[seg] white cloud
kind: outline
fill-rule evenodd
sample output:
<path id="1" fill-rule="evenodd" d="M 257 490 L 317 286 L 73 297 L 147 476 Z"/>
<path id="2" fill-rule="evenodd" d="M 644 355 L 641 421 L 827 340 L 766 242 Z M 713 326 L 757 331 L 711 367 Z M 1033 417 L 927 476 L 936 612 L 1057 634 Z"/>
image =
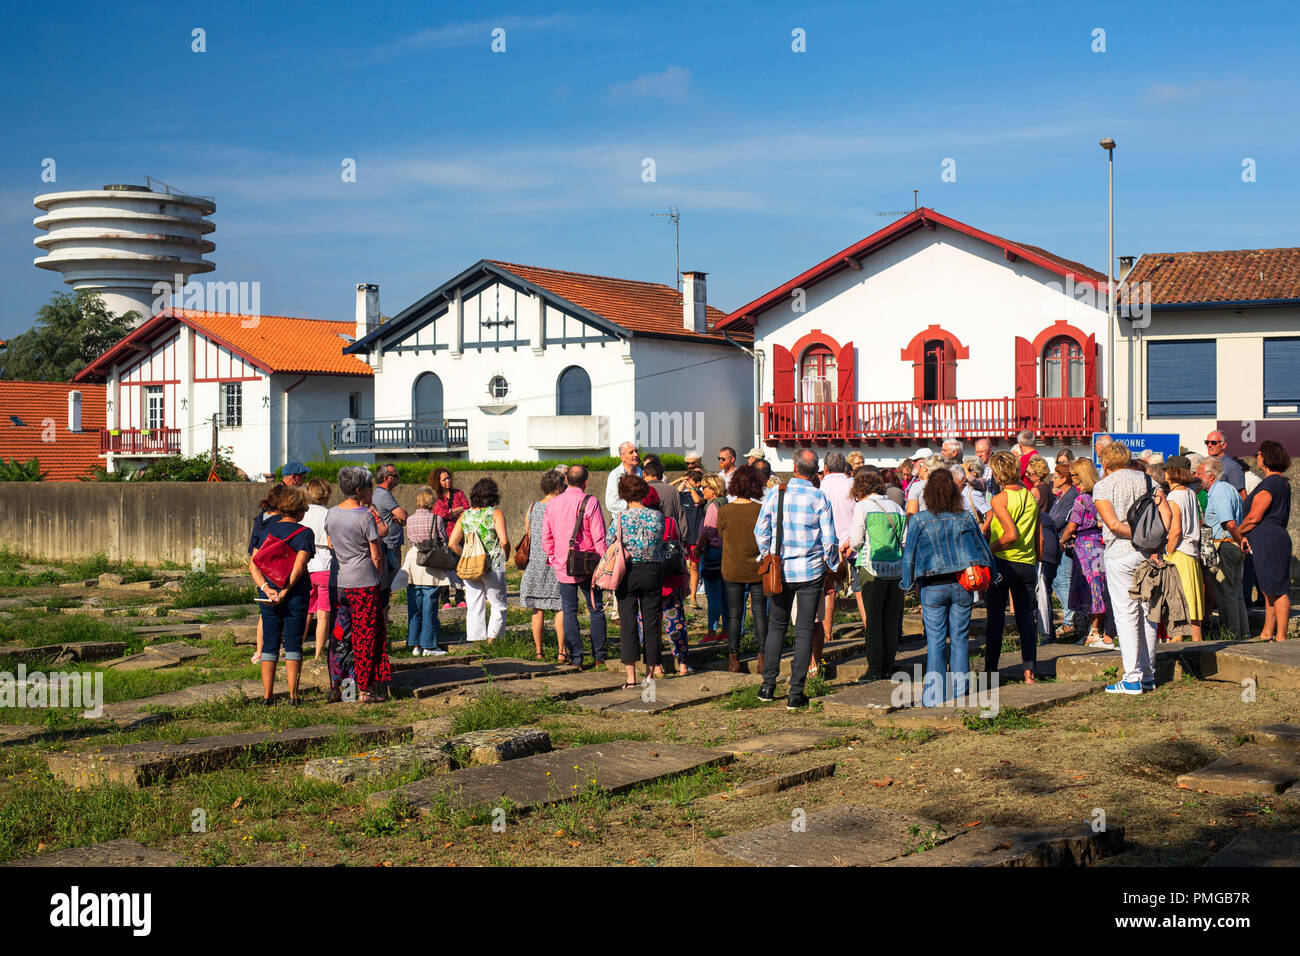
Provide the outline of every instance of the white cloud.
<path id="1" fill-rule="evenodd" d="M 614 101 L 626 99 L 651 98 L 674 100 L 683 100 L 688 96 L 691 79 L 691 70 L 677 66 L 670 66 L 661 73 L 643 74 L 630 81 L 611 85 L 609 89 L 610 98 Z"/>
<path id="2" fill-rule="evenodd" d="M 381 58 L 387 55 L 426 49 L 440 49 L 479 45 L 488 48 L 494 29 L 501 28 L 507 31 L 507 47 L 508 51 L 511 31 L 537 31 L 572 25 L 573 19 L 567 14 L 556 13 L 545 16 L 535 17 L 509 17 L 452 24 L 421 30 L 376 46 L 369 51 L 372 56 Z"/>

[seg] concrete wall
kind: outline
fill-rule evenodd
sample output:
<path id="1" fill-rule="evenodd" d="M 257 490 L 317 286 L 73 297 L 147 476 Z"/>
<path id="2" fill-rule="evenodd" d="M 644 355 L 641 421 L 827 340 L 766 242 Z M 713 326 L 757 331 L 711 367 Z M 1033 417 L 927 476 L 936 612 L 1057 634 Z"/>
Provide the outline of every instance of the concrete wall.
<path id="1" fill-rule="evenodd" d="M 270 486 L 258 483 L 18 483 L 0 484 L 6 507 L 0 510 L 0 539 L 9 549 L 41 559 L 62 560 L 106 553 L 110 559 L 152 564 L 168 561 L 191 565 L 196 548 L 202 549 L 210 565 L 247 560 L 246 549 L 253 516 Z M 540 471 L 483 473 L 457 472 L 455 485 L 466 493 L 478 479 L 487 476 L 497 481 L 512 543 L 522 536 L 528 506 L 540 497 Z M 401 485 L 395 496 L 408 511 L 414 511 L 417 485 Z M 593 472 L 588 486 L 597 500 L 603 502 L 607 472 Z M 335 485 L 332 505 L 342 499 Z"/>
<path id="2" fill-rule="evenodd" d="M 710 462 L 722 446 L 734 447 L 739 459 L 754 441 L 753 406 L 753 362 L 748 355 L 730 344 L 696 344 L 687 346 L 669 340 L 639 339 L 632 343 L 637 375 L 635 400 L 637 442 L 643 450 L 674 454 L 703 453 Z"/>

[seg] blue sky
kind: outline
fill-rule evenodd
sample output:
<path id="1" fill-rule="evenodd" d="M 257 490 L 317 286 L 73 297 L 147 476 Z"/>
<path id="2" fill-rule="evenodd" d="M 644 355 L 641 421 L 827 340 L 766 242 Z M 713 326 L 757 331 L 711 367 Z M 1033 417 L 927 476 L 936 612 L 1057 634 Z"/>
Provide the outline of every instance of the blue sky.
<path id="1" fill-rule="evenodd" d="M 1100 136 L 1116 138 L 1117 253 L 1300 245 L 1299 14 L 1292 3 L 1200 4 L 887 3 L 581 5 L 540 1 L 533 4 L 77 4 L 9 6 L 0 46 L 7 73 L 0 98 L 0 337 L 23 331 L 62 279 L 32 266 L 36 194 L 154 177 L 217 200 L 213 280 L 259 281 L 263 312 L 351 319 L 355 282 L 379 282 L 382 307 L 390 316 L 481 257 L 664 282 L 673 280 L 672 230 L 650 214 L 680 206 L 682 267 L 708 271 L 710 302 L 730 311 L 891 220 L 878 211 L 910 209 L 913 187 L 928 206 L 982 228 L 1104 269 L 1106 172 Z M 45 156 L 57 160 L 57 184 L 39 179 Z M 190 51 L 194 27 L 206 30 L 206 53 Z M 357 182 L 342 182 L 341 162 L 356 159 Z M 506 52 L 489 49 L 495 27 L 506 30 Z M 956 160 L 956 182 L 939 180 L 945 158 Z M 1256 160 L 1257 181 L 1242 182 L 1242 160 Z M 790 50 L 795 28 L 806 30 L 806 53 Z M 656 161 L 656 182 L 642 182 L 643 158 Z M 1095 28 L 1105 29 L 1105 53 L 1092 52 Z"/>

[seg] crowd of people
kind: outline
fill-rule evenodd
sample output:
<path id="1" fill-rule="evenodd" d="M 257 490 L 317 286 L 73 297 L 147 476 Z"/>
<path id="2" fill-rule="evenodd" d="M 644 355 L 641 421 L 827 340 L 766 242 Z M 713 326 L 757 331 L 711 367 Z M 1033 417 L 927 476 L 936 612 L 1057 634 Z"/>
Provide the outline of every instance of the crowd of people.
<path id="1" fill-rule="evenodd" d="M 1008 609 L 1014 617 L 1021 658 L 1014 677 L 1034 683 L 1038 645 L 1059 640 L 1120 649 L 1123 671 L 1107 692 L 1135 695 L 1155 688 L 1155 650 L 1160 639 L 1206 639 L 1216 610 L 1223 636 L 1249 638 L 1248 589 L 1258 589 L 1265 609 L 1261 640 L 1285 640 L 1290 609 L 1289 456 L 1277 441 L 1260 442 L 1253 471 L 1228 456 L 1224 434 L 1214 431 L 1203 454 L 1134 456 L 1128 446 L 1103 434 L 1095 444 L 1101 467 L 1064 449 L 1049 463 L 1031 433 L 1022 431 L 1005 451 L 980 438 L 970 458 L 955 438 L 908 455 L 891 468 L 865 464 L 860 453 L 797 451 L 790 480 L 775 478 L 763 450 L 720 449 L 717 471 L 705 471 L 701 456 L 688 456 L 684 475 L 669 483 L 661 460 L 626 441 L 607 480 L 603 503 L 587 489 L 590 472 L 581 464 L 543 472 L 514 555 L 496 481 L 481 477 L 465 495 L 445 466 L 432 471 L 409 516 L 392 495 L 399 479 L 393 465 L 342 468 L 337 479 L 343 502 L 326 509 L 334 489 L 292 461 L 260 506 L 249 542 L 250 568 L 261 609 L 257 651 L 268 705 L 282 647 L 292 704 L 296 704 L 304 643 L 314 634 L 315 657 L 328 659 L 332 698 L 374 702 L 391 675 L 386 621 L 396 574 L 406 571 L 407 643 L 414 656 L 441 656 L 439 608 L 464 607 L 468 641 L 492 641 L 505 633 L 507 562 L 522 570 L 518 601 L 530 612 L 535 657 L 543 661 L 546 615 L 552 614 L 560 662 L 582 667 L 587 656 L 578 604 L 586 604 L 591 658 L 599 665 L 607 658 L 607 615 L 619 623 L 619 660 L 631 689 L 641 663 L 648 681 L 664 675 L 664 637 L 679 675 L 691 673 L 686 608 L 704 599 L 704 643 L 727 641 L 728 669 L 740 671 L 743 636 L 753 629 L 762 701 L 773 701 L 787 633 L 795 629 L 787 707 L 806 706 L 805 688 L 832 634 L 837 600 L 854 601 L 866 635 L 867 681 L 891 678 L 901 642 L 905 595 L 916 590 L 927 648 L 922 704 L 933 707 L 970 691 L 970 623 L 975 605 L 987 608 L 983 671 L 998 675 Z"/>

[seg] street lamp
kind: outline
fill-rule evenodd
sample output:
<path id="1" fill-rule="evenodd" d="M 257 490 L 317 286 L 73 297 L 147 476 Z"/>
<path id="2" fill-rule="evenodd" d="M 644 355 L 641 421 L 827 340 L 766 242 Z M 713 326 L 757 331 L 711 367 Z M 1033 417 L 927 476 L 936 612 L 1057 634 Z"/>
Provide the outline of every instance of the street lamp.
<path id="1" fill-rule="evenodd" d="M 1108 430 L 1114 430 L 1115 400 L 1114 375 L 1115 364 L 1114 359 L 1115 297 L 1114 265 L 1113 170 L 1113 154 L 1116 144 L 1113 138 L 1101 138 L 1099 145 L 1108 153 L 1108 289 L 1107 372 Z"/>

